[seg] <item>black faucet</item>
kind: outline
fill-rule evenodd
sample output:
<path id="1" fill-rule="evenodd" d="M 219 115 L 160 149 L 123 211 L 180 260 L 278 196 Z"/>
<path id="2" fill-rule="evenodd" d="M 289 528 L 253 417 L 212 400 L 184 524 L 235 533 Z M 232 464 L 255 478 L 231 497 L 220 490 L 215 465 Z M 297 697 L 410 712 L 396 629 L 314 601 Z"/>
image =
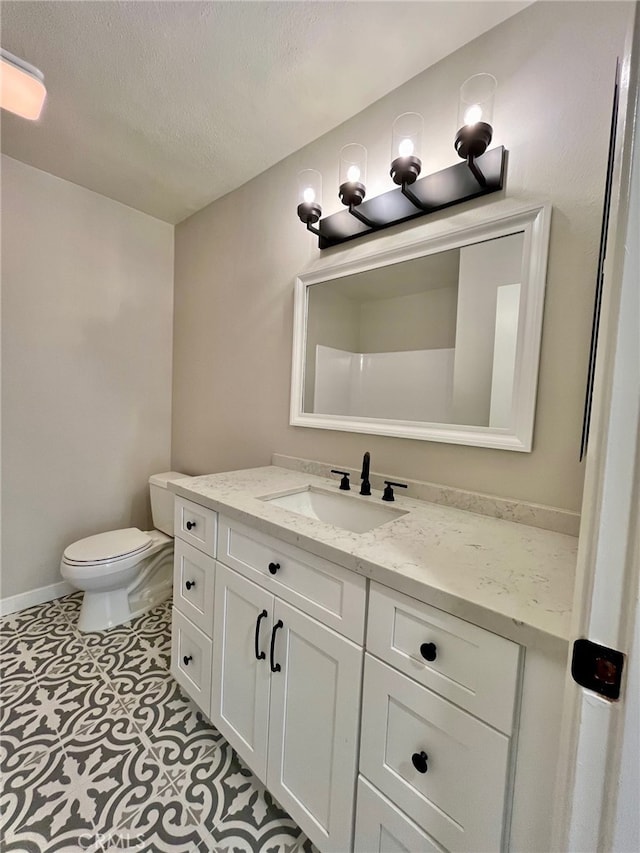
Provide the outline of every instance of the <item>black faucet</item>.
<path id="1" fill-rule="evenodd" d="M 361 473 L 362 482 L 360 490 L 360 495 L 371 496 L 371 489 L 369 480 L 370 460 L 370 453 L 365 451 L 363 458 L 362 472 Z"/>

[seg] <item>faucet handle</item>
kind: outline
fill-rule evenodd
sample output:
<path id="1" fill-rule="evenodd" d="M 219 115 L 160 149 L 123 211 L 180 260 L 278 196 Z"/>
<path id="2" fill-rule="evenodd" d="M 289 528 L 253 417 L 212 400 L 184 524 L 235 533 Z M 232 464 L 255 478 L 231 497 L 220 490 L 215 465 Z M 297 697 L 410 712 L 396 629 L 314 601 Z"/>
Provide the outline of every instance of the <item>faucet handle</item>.
<path id="1" fill-rule="evenodd" d="M 339 471 L 340 470 L 331 469 L 331 473 L 342 475 L 342 478 L 340 484 L 340 490 L 350 490 L 349 472 Z"/>
<path id="2" fill-rule="evenodd" d="M 407 488 L 407 484 L 399 483 L 391 481 L 384 481 L 385 487 L 382 498 L 383 501 L 395 501 L 393 487 Z"/>

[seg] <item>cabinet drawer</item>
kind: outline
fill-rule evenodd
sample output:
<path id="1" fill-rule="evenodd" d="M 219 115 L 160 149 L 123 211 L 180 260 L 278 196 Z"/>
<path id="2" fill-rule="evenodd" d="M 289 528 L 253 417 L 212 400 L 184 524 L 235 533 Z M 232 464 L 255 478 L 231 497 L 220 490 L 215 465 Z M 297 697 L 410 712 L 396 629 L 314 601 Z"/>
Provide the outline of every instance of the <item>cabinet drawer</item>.
<path id="1" fill-rule="evenodd" d="M 360 771 L 436 841 L 450 851 L 500 851 L 503 830 L 509 748 L 508 738 L 390 667 L 367 654 L 365 661 Z"/>
<path id="2" fill-rule="evenodd" d="M 210 705 L 212 662 L 212 641 L 206 636 L 174 607 L 172 622 L 171 674 L 208 718 L 210 714 Z"/>
<path id="3" fill-rule="evenodd" d="M 370 590 L 367 650 L 441 695 L 508 734 L 512 731 L 515 700 L 518 682 L 520 647 L 514 643 L 442 611 L 373 582 Z"/>
<path id="4" fill-rule="evenodd" d="M 175 539 L 174 553 L 173 600 L 174 607 L 187 617 L 208 636 L 212 637 L 215 569 L 215 560 L 179 539 Z"/>
<path id="5" fill-rule="evenodd" d="M 174 504 L 174 530 L 175 536 L 189 543 L 198 549 L 211 556 L 215 556 L 217 517 L 216 512 L 181 497 L 176 497 Z"/>
<path id="6" fill-rule="evenodd" d="M 337 565 L 254 530 L 250 527 L 220 516 L 217 552 L 218 560 L 235 569 L 261 586 L 359 644 L 363 643 L 366 597 L 366 579 Z"/>
<path id="7" fill-rule="evenodd" d="M 354 853 L 447 853 L 444 849 L 430 838 L 424 831 L 362 777 L 359 777 L 358 786 L 355 836 Z"/>

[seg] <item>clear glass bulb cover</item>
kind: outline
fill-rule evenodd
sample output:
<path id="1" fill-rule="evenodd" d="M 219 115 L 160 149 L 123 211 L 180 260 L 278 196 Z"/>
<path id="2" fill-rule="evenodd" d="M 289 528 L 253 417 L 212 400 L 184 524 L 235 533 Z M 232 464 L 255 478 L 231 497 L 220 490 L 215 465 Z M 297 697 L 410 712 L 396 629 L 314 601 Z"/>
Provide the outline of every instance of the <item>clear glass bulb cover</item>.
<path id="1" fill-rule="evenodd" d="M 357 182 L 366 185 L 367 155 L 367 151 L 365 147 L 356 143 L 352 143 L 343 147 L 340 153 L 339 174 L 339 183 L 341 184 Z"/>
<path id="2" fill-rule="evenodd" d="M 420 158 L 421 154 L 423 126 L 423 118 L 419 113 L 408 112 L 397 117 L 394 122 L 392 130 L 392 142 L 391 159 L 392 161 L 399 157 L 408 157 L 412 156 Z"/>
<path id="3" fill-rule="evenodd" d="M 457 129 L 482 122 L 492 126 L 495 96 L 497 81 L 493 75 L 486 73 L 479 73 L 467 79 L 460 88 Z"/>
<path id="4" fill-rule="evenodd" d="M 307 169 L 300 172 L 297 177 L 298 195 L 298 204 L 306 203 L 307 204 L 314 203 L 321 207 L 322 205 L 322 176 L 317 170 Z"/>

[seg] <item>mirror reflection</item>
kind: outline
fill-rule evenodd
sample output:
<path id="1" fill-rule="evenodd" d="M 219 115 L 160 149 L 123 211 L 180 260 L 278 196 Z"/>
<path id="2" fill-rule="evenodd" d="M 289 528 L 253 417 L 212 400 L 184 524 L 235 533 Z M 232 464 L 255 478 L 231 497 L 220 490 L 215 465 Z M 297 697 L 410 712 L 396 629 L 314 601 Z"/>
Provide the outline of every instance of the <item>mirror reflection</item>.
<path id="1" fill-rule="evenodd" d="M 307 327 L 304 373 L 303 412 L 327 415 L 503 428 L 511 428 L 523 261 L 524 231 L 310 285 L 307 289 Z"/>

